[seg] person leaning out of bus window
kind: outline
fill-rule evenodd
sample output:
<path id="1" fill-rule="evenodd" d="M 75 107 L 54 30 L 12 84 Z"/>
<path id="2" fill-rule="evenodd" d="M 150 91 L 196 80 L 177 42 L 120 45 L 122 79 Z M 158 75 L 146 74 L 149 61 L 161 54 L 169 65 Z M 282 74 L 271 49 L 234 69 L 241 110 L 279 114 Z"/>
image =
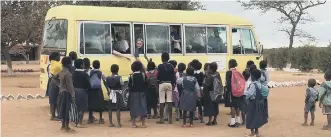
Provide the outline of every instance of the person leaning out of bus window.
<path id="1" fill-rule="evenodd" d="M 53 52 L 52 54 L 51 52 L 50 59 L 51 63 L 50 68 L 50 72 L 52 76 L 49 88 L 49 101 L 51 113 L 51 120 L 54 121 L 60 120 L 55 116 L 55 112 L 57 108 L 57 100 L 59 93 L 59 88 L 57 78 L 56 80 L 54 76 L 58 74 L 62 70 L 62 66 L 60 62 L 60 54 L 57 52 Z"/>
<path id="2" fill-rule="evenodd" d="M 177 53 L 181 53 L 181 46 L 180 41 L 181 43 L 180 36 L 178 34 L 177 30 L 175 28 L 171 27 L 171 32 L 170 37 L 171 35 L 170 39 L 171 37 L 171 44 L 173 47 L 173 51 L 171 52 Z"/>

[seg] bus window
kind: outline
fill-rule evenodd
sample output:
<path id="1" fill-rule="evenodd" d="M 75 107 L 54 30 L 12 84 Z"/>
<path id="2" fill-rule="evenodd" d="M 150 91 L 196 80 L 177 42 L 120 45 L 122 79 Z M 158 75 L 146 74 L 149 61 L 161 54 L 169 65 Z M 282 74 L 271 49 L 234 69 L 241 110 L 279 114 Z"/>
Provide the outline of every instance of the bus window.
<path id="1" fill-rule="evenodd" d="M 226 27 L 207 27 L 207 31 L 208 45 L 208 49 L 207 47 L 208 53 L 227 53 L 227 48 L 226 44 L 227 42 Z"/>
<path id="2" fill-rule="evenodd" d="M 251 54 L 258 53 L 257 46 L 255 42 L 255 40 L 252 32 L 251 29 L 243 28 L 233 28 L 232 31 L 232 40 L 233 50 L 233 54 Z"/>
<path id="3" fill-rule="evenodd" d="M 85 46 L 85 54 L 111 54 L 111 46 L 113 37 L 111 36 L 110 31 L 110 26 L 109 24 L 89 23 L 84 23 L 80 26 L 83 27 L 83 39 L 80 40 L 80 43 L 84 43 L 80 46 L 84 46 L 83 49 Z"/>
<path id="4" fill-rule="evenodd" d="M 133 39 L 134 37 L 135 49 L 135 54 L 140 53 L 138 54 L 142 54 L 146 53 L 144 51 L 144 29 L 143 24 L 134 24 L 134 35 Z"/>
<path id="5" fill-rule="evenodd" d="M 242 52 L 241 45 L 242 47 L 241 42 L 241 29 L 235 28 L 233 28 L 232 31 L 232 42 L 233 54 L 245 54 Z"/>
<path id="6" fill-rule="evenodd" d="M 169 38 L 169 26 L 161 25 L 146 25 L 146 35 L 147 53 L 159 53 L 168 52 L 169 46 L 170 45 Z"/>
<path id="7" fill-rule="evenodd" d="M 185 26 L 185 31 L 186 49 L 186 53 L 206 53 L 206 31 L 205 27 L 201 26 Z"/>
<path id="8" fill-rule="evenodd" d="M 170 53 L 182 53 L 182 48 L 181 33 L 181 25 L 170 25 L 170 34 L 171 48 Z"/>
<path id="9" fill-rule="evenodd" d="M 242 29 L 242 33 L 243 45 L 245 52 L 245 54 L 251 54 L 258 53 L 257 46 L 255 42 L 255 40 L 252 32 L 251 29 Z"/>
<path id="10" fill-rule="evenodd" d="M 50 48 L 51 49 L 55 49 L 57 51 L 64 53 L 60 55 L 65 56 L 65 52 L 67 47 L 67 35 L 68 25 L 67 20 L 60 20 L 52 19 L 54 20 L 47 21 L 45 22 L 44 35 L 44 47 L 42 48 L 49 48 L 48 50 L 44 49 L 42 52 L 42 54 L 50 54 L 51 52 Z"/>
<path id="11" fill-rule="evenodd" d="M 131 54 L 131 41 L 130 24 L 111 24 L 112 30 L 111 32 L 113 37 L 114 37 L 113 45 L 113 49 L 123 54 Z"/>

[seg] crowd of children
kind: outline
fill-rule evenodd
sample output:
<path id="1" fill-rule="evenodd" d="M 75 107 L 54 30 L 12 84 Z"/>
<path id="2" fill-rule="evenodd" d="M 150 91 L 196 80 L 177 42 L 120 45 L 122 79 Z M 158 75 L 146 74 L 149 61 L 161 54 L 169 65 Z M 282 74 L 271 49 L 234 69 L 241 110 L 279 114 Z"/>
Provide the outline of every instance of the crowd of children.
<path id="1" fill-rule="evenodd" d="M 205 64 L 202 72 L 202 65 L 199 60 L 195 59 L 190 62 L 187 66 L 183 63 L 178 63 L 174 60 L 170 60 L 169 53 L 162 53 L 161 59 L 162 63 L 156 66 L 152 59 L 148 60 L 147 68 L 138 60 L 133 62 L 131 66 L 132 73 L 129 78 L 129 96 L 128 103 L 133 128 L 137 128 L 136 119 L 142 122 L 141 127 L 146 129 L 146 119 L 157 118 L 161 118 L 156 124 L 162 124 L 166 121 L 172 125 L 172 112 L 174 106 L 176 111 L 176 122 L 183 118 L 183 123 L 182 127 L 193 127 L 193 120 L 199 120 L 204 123 L 203 116 L 209 117 L 206 125 L 211 126 L 217 124 L 217 117 L 219 113 L 219 103 L 223 95 L 225 103 L 225 107 L 229 107 L 231 112 L 229 127 L 238 127 L 246 124 L 246 128 L 251 130 L 250 136 L 258 136 L 259 132 L 259 128 L 268 122 L 268 99 L 269 89 L 268 87 L 269 75 L 266 69 L 268 63 L 264 60 L 259 63 L 260 71 L 253 61 L 248 61 L 246 69 L 242 73 L 237 70 L 237 61 L 234 59 L 229 60 L 229 69 L 226 73 L 225 80 L 226 88 L 223 90 L 222 80 L 220 75 L 217 71 L 219 66 L 214 62 Z M 60 54 L 55 52 L 48 56 L 51 62 L 48 68 L 49 72 L 49 82 L 47 90 L 49 97 L 51 120 L 62 120 L 62 125 L 61 129 L 68 131 L 73 131 L 69 126 L 69 117 L 77 127 L 83 127 L 82 123 L 84 112 L 88 110 L 88 123 L 90 124 L 96 121 L 100 124 L 105 124 L 102 114 L 104 107 L 104 100 L 102 88 L 103 83 L 107 90 L 109 97 L 108 105 L 109 111 L 109 126 L 114 127 L 112 120 L 112 110 L 116 110 L 117 123 L 117 127 L 121 127 L 121 117 L 120 113 L 121 109 L 125 107 L 122 88 L 124 84 L 121 77 L 118 73 L 120 68 L 117 64 L 112 64 L 110 68 L 111 75 L 106 77 L 100 70 L 100 62 L 96 60 L 92 62 L 93 70 L 90 66 L 90 61 L 88 58 L 78 59 L 76 52 L 71 52 L 68 57 L 64 57 L 60 64 Z M 326 82 L 322 84 L 319 90 L 319 95 L 315 87 L 316 81 L 312 79 L 308 80 L 307 96 L 305 102 L 305 121 L 302 125 L 307 125 L 308 112 L 311 112 L 312 117 L 312 121 L 310 125 L 314 125 L 314 119 L 315 103 L 319 98 L 323 113 L 328 117 L 328 125 L 324 126 L 323 129 L 331 129 L 331 89 L 331 69 L 325 73 Z M 72 120 L 73 115 L 73 103 L 77 108 L 77 112 L 78 120 Z M 94 118 L 93 112 L 99 112 L 99 119 Z M 54 115 L 56 110 L 58 110 L 58 116 Z M 187 116 L 190 119 L 187 125 Z"/>

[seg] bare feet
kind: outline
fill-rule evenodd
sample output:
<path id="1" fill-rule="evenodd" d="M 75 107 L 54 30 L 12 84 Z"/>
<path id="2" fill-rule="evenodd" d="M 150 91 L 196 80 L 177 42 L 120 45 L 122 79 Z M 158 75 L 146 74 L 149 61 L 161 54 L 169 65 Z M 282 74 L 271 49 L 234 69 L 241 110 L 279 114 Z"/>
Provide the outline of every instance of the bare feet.
<path id="1" fill-rule="evenodd" d="M 306 123 L 304 123 L 300 125 L 304 126 L 308 126 L 308 124 Z"/>
<path id="2" fill-rule="evenodd" d="M 109 127 L 113 127 L 116 126 L 112 123 L 110 123 Z"/>
<path id="3" fill-rule="evenodd" d="M 131 127 L 136 128 L 137 128 L 137 125 L 134 125 Z"/>
<path id="4" fill-rule="evenodd" d="M 326 125 L 324 126 L 323 126 L 322 130 L 331 130 L 331 126 Z"/>
<path id="5" fill-rule="evenodd" d="M 312 122 L 311 121 L 310 126 L 314 126 L 314 122 Z"/>

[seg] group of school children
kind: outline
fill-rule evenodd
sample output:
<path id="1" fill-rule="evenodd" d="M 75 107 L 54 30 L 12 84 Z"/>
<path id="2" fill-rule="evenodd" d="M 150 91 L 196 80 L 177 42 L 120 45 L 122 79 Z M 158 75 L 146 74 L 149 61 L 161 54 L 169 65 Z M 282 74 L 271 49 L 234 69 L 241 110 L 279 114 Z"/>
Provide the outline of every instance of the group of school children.
<path id="1" fill-rule="evenodd" d="M 183 123 L 182 127 L 193 127 L 193 120 L 199 120 L 204 123 L 203 117 L 205 116 L 209 118 L 206 126 L 217 125 L 217 117 L 219 113 L 219 102 L 223 93 L 223 87 L 220 75 L 217 71 L 217 63 L 213 62 L 204 64 L 204 74 L 201 70 L 203 65 L 196 59 L 192 60 L 187 66 L 183 63 L 178 63 L 174 60 L 170 60 L 169 53 L 162 53 L 161 58 L 162 62 L 157 68 L 153 60 L 148 60 L 147 68 L 138 60 L 132 63 L 131 67 L 132 73 L 129 78 L 128 86 L 130 91 L 128 103 L 133 128 L 137 128 L 136 119 L 142 122 L 141 128 L 146 128 L 145 118 L 160 118 L 157 124 L 164 124 L 165 120 L 172 124 L 172 111 L 174 106 L 176 111 L 176 122 L 183 118 Z M 115 64 L 111 65 L 110 70 L 112 74 L 106 77 L 100 70 L 100 62 L 96 60 L 92 62 L 93 70 L 90 66 L 90 61 L 88 58 L 78 59 L 76 52 L 70 52 L 69 57 L 63 57 L 60 64 L 60 57 L 59 53 L 55 52 L 49 56 L 50 61 L 49 70 L 49 82 L 46 94 L 50 96 L 49 97 L 51 120 L 61 120 L 62 124 L 61 130 L 69 131 L 73 131 L 69 126 L 70 120 L 78 127 L 83 127 L 82 123 L 84 111 L 88 110 L 88 124 L 98 121 L 99 125 L 104 123 L 102 116 L 104 101 L 102 89 L 102 84 L 104 84 L 108 92 L 110 101 L 108 101 L 109 115 L 109 126 L 114 127 L 112 120 L 112 110 L 116 110 L 117 122 L 117 127 L 121 127 L 120 110 L 125 107 L 122 90 L 123 82 L 121 76 L 118 76 L 119 66 Z M 232 59 L 229 62 L 229 71 L 226 72 L 226 88 L 224 94 L 225 106 L 231 108 L 231 118 L 228 127 L 237 127 L 242 124 L 246 124 L 246 127 L 251 130 L 251 136 L 258 135 L 260 127 L 267 123 L 268 117 L 267 97 L 269 91 L 267 85 L 269 78 L 266 70 L 267 61 L 260 61 L 260 69 L 259 71 L 253 61 L 247 62 L 247 68 L 242 74 L 236 70 L 237 64 L 236 60 Z M 99 112 L 99 119 L 94 118 L 93 112 Z M 185 122 L 188 116 L 190 123 Z M 151 110 L 154 112 L 152 117 Z M 55 115 L 57 110 L 58 116 Z"/>

